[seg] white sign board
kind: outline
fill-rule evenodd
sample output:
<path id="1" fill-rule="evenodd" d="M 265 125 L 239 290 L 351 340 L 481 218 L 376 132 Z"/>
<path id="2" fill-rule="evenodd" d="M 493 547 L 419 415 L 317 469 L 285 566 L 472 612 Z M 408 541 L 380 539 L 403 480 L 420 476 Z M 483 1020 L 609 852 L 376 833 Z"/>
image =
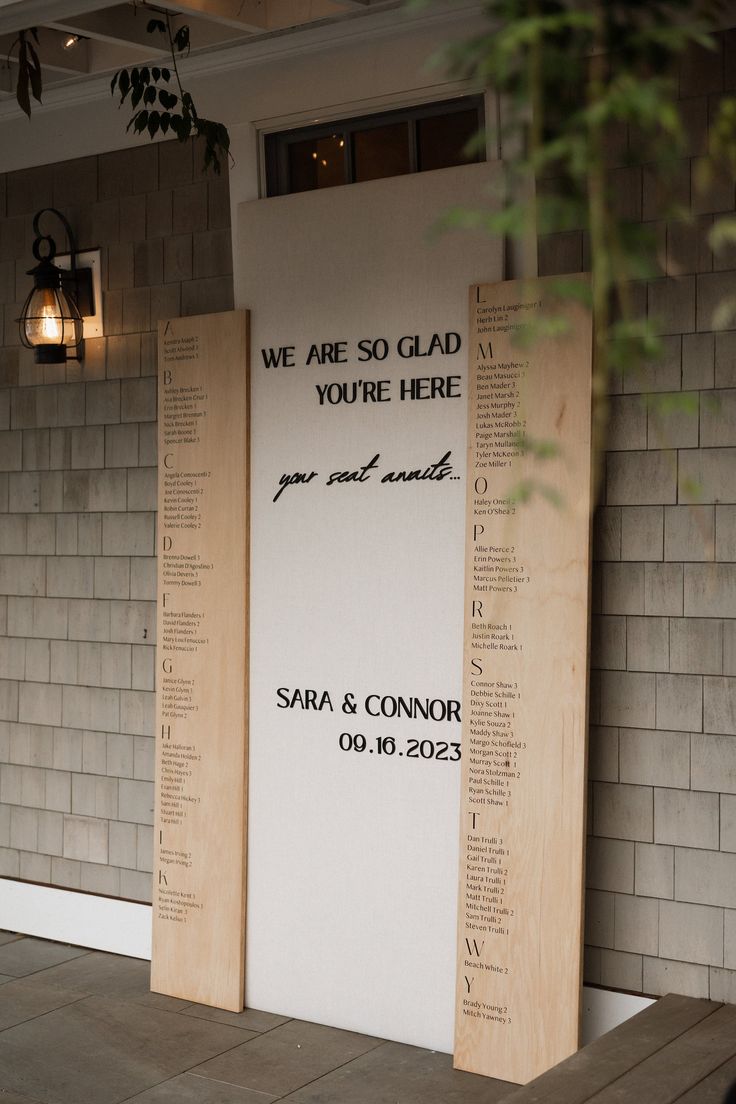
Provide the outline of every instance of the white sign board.
<path id="1" fill-rule="evenodd" d="M 460 726 L 462 671 L 468 285 L 502 278 L 501 245 L 477 232 L 428 236 L 437 219 L 452 205 L 487 205 L 496 166 L 477 165 L 244 204 L 238 210 L 237 288 L 240 301 L 252 311 L 251 685 L 246 1004 L 440 1050 L 452 1050 L 457 900 Z"/>

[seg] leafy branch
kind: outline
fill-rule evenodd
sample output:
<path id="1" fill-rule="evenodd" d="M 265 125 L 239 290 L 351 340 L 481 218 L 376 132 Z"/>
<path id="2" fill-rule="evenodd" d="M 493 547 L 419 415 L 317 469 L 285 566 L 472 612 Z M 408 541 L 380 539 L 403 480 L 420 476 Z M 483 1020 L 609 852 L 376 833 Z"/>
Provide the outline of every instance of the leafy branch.
<path id="1" fill-rule="evenodd" d="M 26 30 L 21 30 L 9 53 L 11 54 L 17 44 L 18 50 L 18 76 L 16 88 L 16 98 L 19 105 L 30 120 L 31 114 L 30 93 L 37 102 L 41 103 L 42 89 L 42 75 L 40 61 L 36 50 L 33 44 L 39 45 L 37 29 L 33 27 Z"/>
<path id="2" fill-rule="evenodd" d="M 133 114 L 126 129 L 141 135 L 146 130 L 152 139 L 159 131 L 164 135 L 170 130 L 182 143 L 195 136 L 204 140 L 204 168 L 212 167 L 217 174 L 221 173 L 222 163 L 231 157 L 229 132 L 224 124 L 199 116 L 192 95 L 182 87 L 177 58 L 188 55 L 190 48 L 190 29 L 186 24 L 173 31 L 169 13 L 162 13 L 165 17 L 148 20 L 147 33 L 160 33 L 166 35 L 172 67 L 151 65 L 120 69 L 111 80 L 111 94 L 119 93 L 121 106 L 128 98 Z M 33 27 L 20 32 L 9 53 L 18 47 L 18 77 L 16 91 L 17 102 L 27 116 L 31 117 L 31 95 L 40 104 L 43 85 L 41 63 L 35 46 L 40 45 L 37 29 Z"/>
<path id="3" fill-rule="evenodd" d="M 482 228 L 492 234 L 528 240 L 571 231 L 581 232 L 589 254 L 590 282 L 569 275 L 559 282 L 558 297 L 584 301 L 594 318 L 593 415 L 598 455 L 605 435 L 610 374 L 635 370 L 660 357 L 664 349 L 656 319 L 641 309 L 637 283 L 662 276 L 655 226 L 641 225 L 635 204 L 627 203 L 626 169 L 645 166 L 649 184 L 660 199 L 656 217 L 682 223 L 692 222 L 691 213 L 676 202 L 675 174 L 685 158 L 687 128 L 676 93 L 679 60 L 692 48 L 716 51 L 712 0 L 658 0 L 650 4 L 624 0 L 485 0 L 486 28 L 470 40 L 450 46 L 441 56 L 454 75 L 494 89 L 500 96 L 503 121 L 499 131 L 505 177 L 499 207 L 494 211 L 457 210 L 446 215 L 445 224 Z M 736 98 L 725 96 L 712 123 L 709 154 L 698 162 L 704 186 L 714 174 L 736 176 Z M 712 249 L 736 243 L 736 218 L 732 215 L 716 221 L 709 236 Z M 736 296 L 717 311 L 714 326 L 732 325 L 736 314 Z M 555 332 L 555 316 L 537 322 L 542 332 Z"/>
<path id="4" fill-rule="evenodd" d="M 221 173 L 222 161 L 229 157 L 230 137 L 224 124 L 200 117 L 191 95 L 182 85 L 177 58 L 188 55 L 190 48 L 189 26 L 184 25 L 173 31 L 169 14 L 164 19 L 152 18 L 147 25 L 147 33 L 160 33 L 166 35 L 172 63 L 171 68 L 164 66 L 142 66 L 122 69 L 115 73 L 111 82 L 111 94 L 120 96 L 120 107 L 129 97 L 129 105 L 133 113 L 126 129 L 141 134 L 147 131 L 151 139 L 160 131 L 163 135 L 171 131 L 182 143 L 193 137 L 203 138 L 205 144 L 204 157 L 205 170 L 211 165 L 217 174 Z"/>

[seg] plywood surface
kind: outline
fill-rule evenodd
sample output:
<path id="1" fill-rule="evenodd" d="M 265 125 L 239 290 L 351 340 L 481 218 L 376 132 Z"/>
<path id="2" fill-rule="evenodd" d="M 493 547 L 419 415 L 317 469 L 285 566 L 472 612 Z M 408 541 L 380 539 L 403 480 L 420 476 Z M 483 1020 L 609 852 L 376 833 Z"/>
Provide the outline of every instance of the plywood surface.
<path id="1" fill-rule="evenodd" d="M 577 1048 L 580 1010 L 589 567 L 590 482 L 591 325 L 582 307 L 565 305 L 571 327 L 565 337 L 538 339 L 528 348 L 513 340 L 519 325 L 562 307 L 548 303 L 548 285 L 544 279 L 526 287 L 521 281 L 471 288 L 461 840 L 455 1063 L 459 1068 L 523 1084 L 568 1056 Z"/>
<path id="2" fill-rule="evenodd" d="M 248 465 L 247 314 L 240 311 L 160 322 L 159 326 L 158 648 L 152 973 L 151 984 L 155 991 L 235 1011 L 243 1008 L 245 897 Z"/>

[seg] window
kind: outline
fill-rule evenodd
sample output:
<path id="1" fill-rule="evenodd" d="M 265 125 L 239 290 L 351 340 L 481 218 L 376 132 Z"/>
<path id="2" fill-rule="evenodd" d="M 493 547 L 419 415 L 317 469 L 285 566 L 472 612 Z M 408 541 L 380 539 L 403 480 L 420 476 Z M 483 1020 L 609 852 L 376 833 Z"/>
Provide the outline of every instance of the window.
<path id="1" fill-rule="evenodd" d="M 480 149 L 466 155 L 466 146 L 484 125 L 483 97 L 476 96 L 272 134 L 265 137 L 267 196 L 275 196 L 447 167 L 483 160 Z"/>

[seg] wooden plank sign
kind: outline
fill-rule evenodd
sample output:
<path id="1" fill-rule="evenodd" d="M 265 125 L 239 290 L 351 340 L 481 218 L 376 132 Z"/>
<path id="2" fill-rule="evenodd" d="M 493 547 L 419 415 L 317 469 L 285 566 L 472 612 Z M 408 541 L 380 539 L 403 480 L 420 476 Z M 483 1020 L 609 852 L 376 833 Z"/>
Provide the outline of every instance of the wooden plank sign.
<path id="1" fill-rule="evenodd" d="M 516 1083 L 526 1083 L 577 1049 L 580 1014 L 586 746 L 586 696 L 591 488 L 591 322 L 581 306 L 552 300 L 546 280 L 473 286 L 471 300 L 460 879 L 455 1066 Z M 538 338 L 527 346 L 514 339 L 518 328 L 543 313 L 564 314 L 569 326 L 563 336 Z"/>
<path id="2" fill-rule="evenodd" d="M 246 312 L 231 312 L 159 322 L 158 557 L 156 802 L 154 834 L 152 990 L 237 1012 L 243 1008 L 244 982 L 246 784 L 248 469 L 248 321 Z"/>

